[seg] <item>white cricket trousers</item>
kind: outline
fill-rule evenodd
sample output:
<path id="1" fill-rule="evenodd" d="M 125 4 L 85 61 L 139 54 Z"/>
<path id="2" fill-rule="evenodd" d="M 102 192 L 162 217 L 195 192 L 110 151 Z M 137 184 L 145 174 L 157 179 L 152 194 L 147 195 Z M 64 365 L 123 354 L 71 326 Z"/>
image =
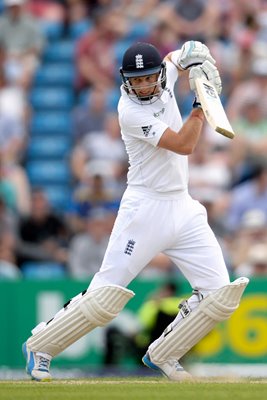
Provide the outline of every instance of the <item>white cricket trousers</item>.
<path id="1" fill-rule="evenodd" d="M 167 255 L 173 261 L 189 282 L 192 288 L 205 292 L 210 292 L 222 286 L 229 284 L 229 275 L 223 257 L 221 249 L 214 234 L 208 224 L 206 209 L 197 201 L 192 199 L 188 192 L 180 192 L 160 194 L 144 189 L 137 189 L 127 188 L 123 196 L 118 214 L 112 231 L 107 249 L 100 269 L 92 279 L 89 289 L 95 289 L 109 284 L 113 284 L 125 287 L 138 275 L 154 256 L 161 252 Z"/>

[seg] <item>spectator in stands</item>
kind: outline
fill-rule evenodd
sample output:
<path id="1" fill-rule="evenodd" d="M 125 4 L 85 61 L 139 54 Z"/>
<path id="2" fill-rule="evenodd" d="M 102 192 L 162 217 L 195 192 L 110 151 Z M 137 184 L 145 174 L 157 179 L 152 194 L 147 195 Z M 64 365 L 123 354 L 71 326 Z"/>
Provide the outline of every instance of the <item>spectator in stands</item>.
<path id="1" fill-rule="evenodd" d="M 26 134 L 25 127 L 19 119 L 4 113 L 1 113 L 0 109 L 0 154 L 2 159 L 6 161 L 6 163 L 16 163 L 21 160 L 23 155 L 25 151 L 26 143 Z"/>
<path id="2" fill-rule="evenodd" d="M 2 171 L 1 162 L 0 165 L 0 279 L 16 279 L 21 277 L 20 271 L 17 266 L 16 251 L 17 223 L 17 217 L 14 212 L 15 204 L 14 206 L 15 199 L 14 188 L 10 185 L 8 181 L 5 182 L 5 187 L 3 187 Z"/>
<path id="3" fill-rule="evenodd" d="M 235 272 L 235 276 L 240 277 L 240 276 L 257 277 L 267 277 L 267 243 L 257 243 L 250 247 L 248 253 L 246 260 L 241 264 L 236 267 Z"/>
<path id="4" fill-rule="evenodd" d="M 89 87 L 96 87 L 105 91 L 114 87 L 115 77 L 116 72 L 115 67 L 115 63 L 114 46 L 118 39 L 122 37 L 127 31 L 127 21 L 120 12 L 110 8 L 107 8 L 98 12 L 96 11 L 94 15 L 94 25 L 92 29 L 90 28 L 86 34 L 79 39 L 77 43 L 76 62 L 78 74 L 77 79 L 77 89 L 80 90 Z"/>
<path id="5" fill-rule="evenodd" d="M 91 208 L 102 206 L 102 207 L 109 208 L 108 206 L 114 202 L 114 192 L 110 186 L 110 180 L 106 175 L 101 173 L 101 170 L 93 169 L 92 164 L 88 171 L 86 174 L 86 180 L 79 186 L 75 189 L 74 194 L 74 198 L 82 215 L 87 215 Z"/>
<path id="6" fill-rule="evenodd" d="M 163 59 L 169 52 L 176 50 L 177 46 L 177 36 L 176 32 L 170 24 L 165 21 L 158 20 L 151 28 L 148 37 L 145 37 L 142 41 L 153 44 L 159 51 Z"/>
<path id="7" fill-rule="evenodd" d="M 17 265 L 17 253 L 16 249 L 17 229 L 17 217 L 12 210 L 8 209 L 6 205 L 5 200 L 0 192 L 0 279 L 16 279 L 21 277 L 20 271 Z"/>
<path id="8" fill-rule="evenodd" d="M 241 219 L 240 228 L 235 232 L 228 238 L 228 250 L 229 252 L 231 265 L 234 272 L 241 265 L 245 264 L 248 258 L 248 254 L 252 246 L 253 248 L 256 244 L 260 243 L 267 247 L 267 217 L 263 210 L 257 209 L 251 209 L 243 214 Z"/>
<path id="9" fill-rule="evenodd" d="M 7 230 L 5 231 L 12 232 L 16 237 L 17 235 L 17 217 L 13 211 L 9 209 L 6 205 L 6 202 L 3 195 L 1 193 L 0 195 L 0 226 L 3 231 Z"/>
<path id="10" fill-rule="evenodd" d="M 108 210 L 111 214 L 106 215 L 106 219 L 109 215 L 109 217 L 118 210 L 120 201 L 120 193 L 117 193 L 114 187 L 114 180 L 104 174 L 103 173 L 102 169 L 93 168 L 90 165 L 89 171 L 86 172 L 86 177 L 74 190 L 73 197 L 68 210 L 68 223 L 71 229 L 74 233 L 84 231 L 85 220 L 90 216 L 91 211 L 95 208 L 102 208 Z M 113 223 L 111 219 L 111 225 L 113 225 Z"/>
<path id="11" fill-rule="evenodd" d="M 232 92 L 237 89 L 241 82 L 251 79 L 251 71 L 252 65 L 256 57 L 255 52 L 258 26 L 257 28 L 256 13 L 252 9 L 243 11 L 236 2 L 230 2 L 220 2 L 220 15 L 216 29 L 212 36 L 208 38 L 207 43 L 212 53 L 216 60 L 216 64 L 220 72 L 224 85 L 224 89 L 221 98 L 224 104 L 227 104 L 228 98 L 232 96 Z M 231 110 L 229 109 L 228 114 L 231 120 Z"/>
<path id="12" fill-rule="evenodd" d="M 230 230 L 236 231 L 240 228 L 243 215 L 248 211 L 254 209 L 258 209 L 264 212 L 267 217 L 267 166 L 266 159 L 262 159 L 264 160 L 259 160 L 258 164 L 253 167 L 254 170 L 252 178 L 236 186 L 232 191 L 230 195 L 228 215 L 227 219 L 228 225 Z"/>
<path id="13" fill-rule="evenodd" d="M 238 83 L 232 92 L 228 100 L 226 110 L 230 120 L 239 118 L 241 114 L 241 110 L 244 106 L 246 104 L 253 99 L 257 101 L 260 99 L 263 109 L 266 110 L 267 108 L 267 58 L 266 57 L 262 58 L 255 58 L 252 64 L 249 78 L 247 80 Z"/>
<path id="14" fill-rule="evenodd" d="M 219 12 L 218 2 L 213 0 L 177 0 L 174 2 L 163 2 L 163 4 L 158 10 L 160 16 L 175 29 L 178 38 L 183 42 L 189 40 L 195 40 L 206 41 L 208 37 L 213 35 L 218 24 Z"/>
<path id="15" fill-rule="evenodd" d="M 104 91 L 97 88 L 93 88 L 86 91 L 85 96 L 86 97 L 85 102 L 75 107 L 73 113 L 73 133 L 75 142 L 81 141 L 85 135 L 91 132 L 99 131 L 103 131 L 104 127 L 104 116 L 106 112 L 107 93 Z"/>
<path id="16" fill-rule="evenodd" d="M 141 326 L 140 332 L 136 335 L 135 340 L 136 349 L 138 359 L 143 353 L 149 343 L 157 338 L 162 330 L 170 324 L 177 313 L 177 302 L 180 302 L 177 294 L 180 290 L 178 284 L 167 280 L 162 286 L 153 293 L 149 297 L 138 310 L 138 316 Z"/>
<path id="17" fill-rule="evenodd" d="M 214 146 L 213 144 L 207 135 L 203 134 L 194 152 L 189 158 L 190 167 L 189 180 L 189 184 L 190 192 L 194 198 L 200 201 L 209 197 L 215 197 L 218 199 L 228 188 L 231 182 L 231 173 L 229 167 L 229 162 L 227 150 L 223 147 Z"/>
<path id="18" fill-rule="evenodd" d="M 105 328 L 106 340 L 106 344 L 104 356 L 104 365 L 117 365 L 123 363 L 124 359 L 133 359 L 135 364 L 140 362 L 141 357 L 150 341 L 157 337 L 156 334 L 169 325 L 177 313 L 177 301 L 180 301 L 177 297 L 178 284 L 168 281 L 164 281 L 161 287 L 155 291 L 139 309 L 137 314 L 128 316 L 123 313 Z"/>
<path id="19" fill-rule="evenodd" d="M 219 143 L 215 140 L 205 131 L 202 135 L 194 153 L 189 158 L 190 167 L 189 170 L 189 189 L 192 197 L 199 201 L 206 207 L 209 223 L 216 235 L 219 241 L 223 251 L 225 260 L 228 268 L 227 255 L 224 249 L 225 246 L 223 237 L 228 232 L 225 226 L 225 215 L 228 205 L 228 191 L 232 181 L 232 176 L 230 166 L 229 151 L 228 147 Z M 220 136 L 213 132 L 212 133 L 213 136 Z"/>
<path id="20" fill-rule="evenodd" d="M 0 280 L 5 279 L 17 279 L 21 277 L 21 273 L 16 263 L 16 237 L 12 231 L 1 226 L 0 229 Z"/>
<path id="21" fill-rule="evenodd" d="M 68 255 L 67 248 L 69 237 L 69 233 L 64 220 L 63 217 L 56 214 L 51 210 L 50 205 L 45 194 L 42 189 L 36 188 L 32 193 L 32 205 L 31 212 L 29 216 L 21 219 L 18 231 L 18 260 L 20 266 L 27 261 L 55 261 L 64 265 L 67 261 Z"/>
<path id="22" fill-rule="evenodd" d="M 157 8 L 161 0 L 148 0 L 144 1 L 142 0 L 122 0 L 118 1 L 108 0 L 98 0 L 95 5 L 95 8 L 102 8 L 107 6 L 107 5 L 115 7 L 120 10 L 127 19 L 129 23 L 133 22 L 144 21 L 147 25 L 147 23 L 154 22 L 157 16 Z"/>
<path id="23" fill-rule="evenodd" d="M 72 170 L 74 175 L 78 182 L 82 182 L 87 172 L 88 168 L 92 164 L 92 160 L 98 163 L 99 167 L 102 167 L 103 173 L 116 179 L 121 177 L 122 170 L 125 170 L 125 163 L 127 163 L 127 157 L 121 137 L 117 114 L 115 113 L 109 113 L 104 116 L 104 131 L 99 131 L 91 132 L 84 136 L 82 140 L 76 145 L 72 154 Z"/>
<path id="24" fill-rule="evenodd" d="M 8 205 L 20 216 L 24 216 L 29 214 L 31 205 L 30 192 L 30 186 L 28 178 L 24 169 L 19 163 L 14 162 L 14 160 L 7 158 L 7 154 L 4 153 L 3 149 L 5 149 L 5 142 L 7 130 L 3 132 L 4 138 L 1 135 L 1 117 L 0 119 L 0 154 L 1 186 L 1 190 L 5 197 Z M 4 127 L 2 124 L 2 128 Z"/>
<path id="25" fill-rule="evenodd" d="M 91 27 L 92 23 L 90 17 L 92 10 L 92 3 L 85 0 L 64 0 L 65 11 L 65 15 L 64 24 L 65 33 L 76 39 L 80 37 L 88 31 Z"/>
<path id="26" fill-rule="evenodd" d="M 6 207 L 14 213 L 18 212 L 17 211 L 17 198 L 16 189 L 14 185 L 7 179 L 3 162 L 0 156 L 0 197 L 1 199 L 4 203 Z"/>
<path id="27" fill-rule="evenodd" d="M 239 170 L 243 163 L 246 162 L 248 157 L 252 157 L 265 156 L 267 152 L 267 114 L 262 106 L 261 99 L 256 99 L 252 97 L 251 99 L 247 99 L 247 102 L 241 107 L 239 116 L 231 121 L 235 132 L 237 132 L 236 137 L 230 149 L 231 159 Z"/>
<path id="28" fill-rule="evenodd" d="M 65 11 L 63 5 L 59 2 L 55 0 L 28 0 L 26 3 L 26 10 L 30 12 L 30 14 L 34 16 L 38 21 L 45 22 L 54 22 L 63 23 L 65 16 Z"/>
<path id="29" fill-rule="evenodd" d="M 70 242 L 69 253 L 69 264 L 68 262 L 70 276 L 76 279 L 88 279 L 88 276 L 93 276 L 98 271 L 103 259 L 110 235 L 109 228 L 107 224 L 108 219 L 107 217 L 109 212 L 105 208 L 95 207 L 91 211 L 86 219 L 86 227 L 85 231 L 73 236 Z"/>
<path id="30" fill-rule="evenodd" d="M 29 15 L 24 12 L 24 0 L 5 0 L 6 8 L 0 18 L 0 46 L 3 47 L 6 54 L 5 67 L 7 76 L 10 82 L 14 83 L 26 89 L 28 89 L 31 83 L 34 72 L 38 64 L 40 55 L 43 49 L 45 40 L 40 28 L 35 18 Z"/>
<path id="31" fill-rule="evenodd" d="M 251 172 L 253 172 L 253 165 L 251 166 L 254 159 L 261 158 L 265 158 L 267 150 L 267 114 L 262 105 L 261 99 L 256 99 L 253 95 L 249 100 L 248 98 L 241 108 L 238 116 L 232 119 L 232 125 L 236 134 L 235 140 L 231 144 L 228 149 L 228 152 L 231 165 L 232 177 L 232 183 L 235 185 L 241 182 L 250 176 Z"/>
<path id="32" fill-rule="evenodd" d="M 5 64 L 5 53 L 4 49 L 0 46 L 0 115 L 4 115 L 10 118 L 14 119 L 24 127 L 28 123 L 29 107 L 28 102 L 24 91 L 20 86 L 13 85 L 8 81 L 8 77 L 6 73 Z"/>
<path id="33" fill-rule="evenodd" d="M 243 81 L 249 79 L 252 65 L 256 57 L 258 57 L 257 50 L 257 38 L 259 30 L 256 13 L 251 10 L 246 13 L 240 23 L 238 28 L 237 26 L 233 32 L 233 40 L 238 46 L 239 65 L 236 71 L 236 78 L 239 81 Z"/>

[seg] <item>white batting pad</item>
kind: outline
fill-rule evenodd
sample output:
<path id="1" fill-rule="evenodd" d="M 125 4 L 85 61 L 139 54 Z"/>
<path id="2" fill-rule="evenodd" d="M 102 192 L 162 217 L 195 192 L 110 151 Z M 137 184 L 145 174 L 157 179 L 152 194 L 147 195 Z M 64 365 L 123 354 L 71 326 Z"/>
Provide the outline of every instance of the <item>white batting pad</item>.
<path id="1" fill-rule="evenodd" d="M 129 300 L 134 296 L 134 292 L 119 286 L 106 286 L 90 291 L 86 291 L 84 294 L 80 294 L 71 300 L 63 309 L 58 312 L 52 320 L 47 323 L 41 323 L 32 331 L 33 335 L 28 339 L 27 343 L 30 349 L 35 352 L 41 352 L 46 353 L 54 357 L 66 348 L 96 327 L 103 326 L 115 318 Z"/>
<path id="2" fill-rule="evenodd" d="M 211 331 L 218 322 L 228 319 L 234 311 L 238 308 L 241 297 L 249 281 L 246 277 L 242 277 L 212 293 L 202 300 L 197 308 L 191 312 L 181 320 L 174 327 L 171 323 L 164 332 L 162 336 L 149 347 L 149 354 L 152 362 L 158 365 L 172 359 L 179 360 L 185 354 L 205 336 Z"/>

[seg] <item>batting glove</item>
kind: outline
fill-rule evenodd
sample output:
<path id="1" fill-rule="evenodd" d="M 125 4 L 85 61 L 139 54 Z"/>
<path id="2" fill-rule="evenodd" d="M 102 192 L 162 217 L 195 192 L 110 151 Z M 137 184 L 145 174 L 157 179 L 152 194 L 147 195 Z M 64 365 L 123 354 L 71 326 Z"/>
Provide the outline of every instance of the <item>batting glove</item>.
<path id="1" fill-rule="evenodd" d="M 178 59 L 177 62 L 178 67 L 179 67 L 184 70 L 203 63 L 207 60 L 212 64 L 215 64 L 216 62 L 213 57 L 212 57 L 208 48 L 206 45 L 198 41 L 188 41 L 186 42 L 185 42 L 181 49 L 181 51 Z"/>
<path id="2" fill-rule="evenodd" d="M 194 67 L 191 68 L 189 74 L 189 81 L 190 89 L 196 93 L 196 90 L 195 79 L 205 77 L 215 88 L 218 94 L 220 94 L 222 90 L 222 85 L 221 80 L 218 69 L 217 69 L 215 65 L 214 65 L 208 61 L 205 61 L 202 65 Z"/>

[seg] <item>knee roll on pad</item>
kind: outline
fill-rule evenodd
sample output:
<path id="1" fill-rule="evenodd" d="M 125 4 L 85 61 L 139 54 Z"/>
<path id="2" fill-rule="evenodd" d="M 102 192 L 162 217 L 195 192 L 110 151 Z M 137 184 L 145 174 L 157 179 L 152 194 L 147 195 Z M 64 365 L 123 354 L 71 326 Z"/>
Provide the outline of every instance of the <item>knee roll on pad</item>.
<path id="1" fill-rule="evenodd" d="M 28 339 L 27 343 L 30 349 L 35 352 L 41 352 L 49 354 L 53 357 L 61 352 L 70 345 L 92 330 L 97 327 L 104 326 L 118 315 L 125 305 L 135 294 L 131 291 L 119 286 L 112 285 L 99 288 L 79 295 L 74 298 L 47 323 L 40 323 L 32 332 L 32 336 Z"/>
<path id="2" fill-rule="evenodd" d="M 159 364 L 171 359 L 179 360 L 185 354 L 196 344 L 213 329 L 218 322 L 228 319 L 239 306 L 240 299 L 249 281 L 247 278 L 240 278 L 229 284 L 219 289 L 212 293 L 202 300 L 197 308 L 186 316 L 175 325 L 169 325 L 160 338 L 156 341 L 154 346 L 149 347 L 149 354 L 152 362 Z"/>

